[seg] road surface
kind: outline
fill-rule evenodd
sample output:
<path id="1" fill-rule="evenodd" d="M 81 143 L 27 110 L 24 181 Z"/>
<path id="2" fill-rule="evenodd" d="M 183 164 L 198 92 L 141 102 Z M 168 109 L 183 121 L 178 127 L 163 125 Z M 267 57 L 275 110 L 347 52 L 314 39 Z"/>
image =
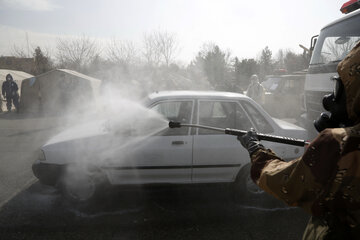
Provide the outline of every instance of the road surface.
<path id="1" fill-rule="evenodd" d="M 193 188 L 183 187 L 148 189 L 138 188 L 130 189 L 112 188 L 101 197 L 97 202 L 86 205 L 77 205 L 67 202 L 56 189 L 40 184 L 32 174 L 31 165 L 37 156 L 37 149 L 46 142 L 49 137 L 66 127 L 67 123 L 62 120 L 51 118 L 34 118 L 13 114 L 0 114 L 0 190 L 0 239 L 161 239 L 301 239 L 301 234 L 305 227 L 308 217 L 301 209 L 286 207 L 273 199 L 248 199 L 241 202 L 234 202 L 228 186 L 221 186 L 214 187 L 198 186 Z"/>

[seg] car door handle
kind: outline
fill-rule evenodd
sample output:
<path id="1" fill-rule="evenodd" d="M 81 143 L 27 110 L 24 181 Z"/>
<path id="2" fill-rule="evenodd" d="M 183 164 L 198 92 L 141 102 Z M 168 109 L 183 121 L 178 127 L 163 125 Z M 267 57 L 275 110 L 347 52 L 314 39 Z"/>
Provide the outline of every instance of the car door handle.
<path id="1" fill-rule="evenodd" d="M 186 143 L 183 141 L 172 141 L 172 145 L 182 145 Z"/>

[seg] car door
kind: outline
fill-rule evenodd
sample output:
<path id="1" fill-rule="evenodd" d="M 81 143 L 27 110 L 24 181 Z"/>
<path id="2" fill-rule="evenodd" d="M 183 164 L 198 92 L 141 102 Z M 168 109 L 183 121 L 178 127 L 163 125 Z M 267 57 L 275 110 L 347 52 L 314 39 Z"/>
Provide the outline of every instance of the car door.
<path id="1" fill-rule="evenodd" d="M 142 139 L 135 148 L 132 148 L 131 152 L 127 152 L 123 162 L 125 162 L 122 166 L 118 166 L 111 175 L 111 181 L 116 184 L 137 184 L 160 183 L 191 183 L 192 146 L 193 142 L 193 138 L 190 134 L 190 128 L 179 128 L 173 129 L 167 128 L 162 131 Z M 192 120 L 194 100 L 169 100 L 157 102 L 149 107 L 153 110 L 165 116 L 167 119 L 184 123 L 190 123 Z"/>
<path id="2" fill-rule="evenodd" d="M 215 182 L 229 182 L 234 180 L 240 168 L 247 163 L 249 163 L 249 157 L 248 153 L 241 145 L 235 136 L 227 135 L 222 133 L 209 130 L 197 129 L 194 138 L 193 161 L 193 169 L 192 180 L 194 183 Z M 197 103 L 196 121 L 198 124 L 222 128 L 233 128 L 250 129 L 252 124 L 243 109 L 237 101 L 202 99 L 201 99 Z"/>

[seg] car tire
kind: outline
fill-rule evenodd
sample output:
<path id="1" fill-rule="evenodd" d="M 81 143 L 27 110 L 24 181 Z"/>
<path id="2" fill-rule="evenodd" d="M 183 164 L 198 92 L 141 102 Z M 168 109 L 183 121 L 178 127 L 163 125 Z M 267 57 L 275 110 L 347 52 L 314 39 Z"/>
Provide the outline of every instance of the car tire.
<path id="1" fill-rule="evenodd" d="M 100 171 L 92 169 L 92 170 L 82 168 L 78 166 L 73 165 L 69 165 L 63 173 L 60 182 L 60 188 L 63 195 L 66 199 L 73 203 L 79 204 L 84 203 L 90 203 L 94 201 L 99 195 L 100 187 L 105 183 L 105 179 L 102 175 Z"/>
<path id="2" fill-rule="evenodd" d="M 242 168 L 238 174 L 236 180 L 234 184 L 234 188 L 233 192 L 234 196 L 234 200 L 237 202 L 245 202 L 263 199 L 266 194 L 263 190 L 254 183 L 250 176 L 251 164 L 248 164 Z"/>
<path id="3" fill-rule="evenodd" d="M 234 197 L 234 201 L 239 204 L 244 204 L 250 206 L 269 208 L 280 208 L 287 207 L 286 204 L 272 196 L 264 191 L 253 182 L 250 175 L 251 165 L 252 164 L 248 164 L 242 168 L 237 177 L 237 179 L 234 185 L 233 195 Z"/>

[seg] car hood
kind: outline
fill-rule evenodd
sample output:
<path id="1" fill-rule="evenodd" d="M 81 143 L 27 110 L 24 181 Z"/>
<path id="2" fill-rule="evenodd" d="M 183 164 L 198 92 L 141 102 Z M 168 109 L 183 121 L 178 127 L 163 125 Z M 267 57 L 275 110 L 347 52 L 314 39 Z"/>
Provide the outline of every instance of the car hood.
<path id="1" fill-rule="evenodd" d="M 104 135 L 108 133 L 108 130 L 106 126 L 106 120 L 98 120 L 94 121 L 72 127 L 67 129 L 51 138 L 43 147 L 44 147 L 58 143 L 66 142 L 71 141 L 78 139 L 87 138 L 91 137 Z"/>
<path id="2" fill-rule="evenodd" d="M 283 129 L 288 130 L 306 130 L 304 129 L 303 128 L 289 122 L 282 120 L 274 118 L 273 118 L 276 123 Z"/>

